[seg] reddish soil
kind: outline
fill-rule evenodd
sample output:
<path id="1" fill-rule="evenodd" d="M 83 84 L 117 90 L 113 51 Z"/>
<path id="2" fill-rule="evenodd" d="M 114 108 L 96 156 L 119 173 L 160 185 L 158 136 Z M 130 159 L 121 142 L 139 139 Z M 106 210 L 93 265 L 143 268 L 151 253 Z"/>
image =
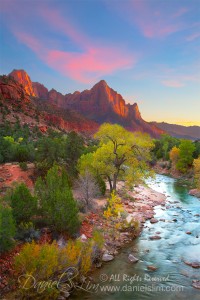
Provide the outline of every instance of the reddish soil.
<path id="1" fill-rule="evenodd" d="M 5 164 L 1 164 L 0 167 L 0 192 L 5 192 L 7 188 L 12 187 L 14 183 L 20 183 L 24 182 L 29 188 L 33 188 L 33 178 L 32 180 L 34 173 L 34 164 L 28 164 L 28 169 L 25 171 L 22 170 L 18 164 L 7 163 Z"/>

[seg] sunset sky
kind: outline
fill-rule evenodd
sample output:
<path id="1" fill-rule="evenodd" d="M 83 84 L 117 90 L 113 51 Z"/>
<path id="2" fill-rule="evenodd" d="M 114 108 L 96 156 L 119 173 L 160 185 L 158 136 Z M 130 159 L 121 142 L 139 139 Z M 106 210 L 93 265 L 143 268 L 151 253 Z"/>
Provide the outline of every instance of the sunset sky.
<path id="1" fill-rule="evenodd" d="M 63 94 L 90 88 L 99 80 L 104 79 L 108 85 L 121 94 L 127 102 L 138 103 L 143 118 L 148 121 L 164 121 L 171 123 L 190 125 L 195 124 L 200 126 L 200 0 L 194 0 L 39 0 L 0 0 L 0 74 L 8 74 L 14 69 L 24 69 L 30 76 L 33 81 L 41 82 L 49 89 L 54 88 Z"/>

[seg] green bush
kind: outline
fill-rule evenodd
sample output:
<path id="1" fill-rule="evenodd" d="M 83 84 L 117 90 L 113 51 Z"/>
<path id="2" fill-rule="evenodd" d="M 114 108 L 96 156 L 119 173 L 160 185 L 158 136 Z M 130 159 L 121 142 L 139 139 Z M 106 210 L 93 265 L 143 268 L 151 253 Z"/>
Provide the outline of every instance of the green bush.
<path id="1" fill-rule="evenodd" d="M 10 198 L 11 206 L 13 210 L 13 215 L 15 220 L 18 225 L 22 222 L 29 222 L 32 216 L 33 217 L 37 212 L 37 201 L 36 197 L 32 196 L 29 190 L 25 184 L 21 182 L 11 193 Z M 9 195 L 7 198 L 9 199 Z"/>
<path id="2" fill-rule="evenodd" d="M 17 233 L 15 237 L 17 237 L 15 238 L 24 242 L 30 242 L 34 240 L 35 241 L 37 241 L 38 240 L 40 236 L 40 232 L 34 228 L 34 226 L 32 222 L 29 222 L 25 223 L 20 223 L 20 225 L 18 227 Z"/>
<path id="3" fill-rule="evenodd" d="M 22 170 L 25 171 L 28 169 L 27 163 L 25 162 L 20 162 L 20 164 L 19 165 Z"/>
<path id="4" fill-rule="evenodd" d="M 76 232 L 78 228 L 79 224 L 77 203 L 74 199 L 69 183 L 68 177 L 66 171 L 60 168 L 55 164 L 48 172 L 44 180 L 40 177 L 37 179 L 35 187 L 36 194 L 38 198 L 41 211 L 43 216 L 46 220 L 48 224 L 53 226 L 56 230 L 60 231 L 64 231 L 66 230 L 72 233 Z"/>
<path id="5" fill-rule="evenodd" d="M 14 244 L 14 240 L 13 238 L 15 234 L 16 231 L 15 224 L 12 213 L 12 209 L 9 207 L 2 203 L 0 203 L 0 252 L 4 252 L 10 250 Z"/>

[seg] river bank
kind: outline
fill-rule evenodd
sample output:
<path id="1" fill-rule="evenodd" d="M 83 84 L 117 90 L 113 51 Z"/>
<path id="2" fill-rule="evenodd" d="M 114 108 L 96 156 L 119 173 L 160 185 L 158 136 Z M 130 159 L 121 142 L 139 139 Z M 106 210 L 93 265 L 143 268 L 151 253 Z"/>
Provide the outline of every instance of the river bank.
<path id="1" fill-rule="evenodd" d="M 187 186 L 181 185 L 180 181 L 163 175 L 157 175 L 155 180 L 148 182 L 148 185 L 157 192 L 165 195 L 165 205 L 161 204 L 154 207 L 154 218 L 159 221 L 155 223 L 150 222 L 150 219 L 146 221 L 138 237 L 128 244 L 124 246 L 113 261 L 103 264 L 102 268 L 92 273 L 93 283 L 98 287 L 98 291 L 95 295 L 95 300 L 119 300 L 123 299 L 130 300 L 134 298 L 135 300 L 152 299 L 157 300 L 161 299 L 166 300 L 186 299 L 190 298 L 195 300 L 199 299 L 200 269 L 200 260 L 199 256 L 200 246 L 200 233 L 199 229 L 200 207 L 198 199 L 188 194 Z M 86 298 L 89 299 L 94 299 L 94 295 L 86 291 L 77 291 L 73 293 L 72 298 L 78 300 Z M 131 263 L 129 259 L 130 253 L 138 259 L 137 263 Z M 161 238 L 152 240 L 151 237 L 156 235 Z M 127 281 L 127 278 L 132 279 Z M 155 268 L 148 268 L 152 266 Z"/>
<path id="2" fill-rule="evenodd" d="M 135 187 L 133 191 L 127 191 L 124 186 L 124 182 L 118 182 L 118 193 L 121 198 L 124 212 L 122 217 L 106 219 L 103 215 L 103 209 L 105 209 L 106 204 L 105 200 L 98 201 L 98 211 L 95 213 L 91 213 L 86 216 L 82 224 L 81 231 L 81 237 L 83 241 L 92 236 L 92 232 L 95 228 L 102 231 L 105 241 L 103 249 L 102 261 L 112 261 L 119 252 L 119 250 L 132 241 L 141 234 L 145 222 L 149 219 L 152 224 L 158 222 L 158 220 L 154 218 L 154 208 L 158 205 L 165 206 L 166 196 L 162 193 L 156 191 L 146 186 L 142 185 Z M 158 238 L 157 236 L 152 236 L 152 240 Z M 100 267 L 101 263 L 96 266 Z"/>

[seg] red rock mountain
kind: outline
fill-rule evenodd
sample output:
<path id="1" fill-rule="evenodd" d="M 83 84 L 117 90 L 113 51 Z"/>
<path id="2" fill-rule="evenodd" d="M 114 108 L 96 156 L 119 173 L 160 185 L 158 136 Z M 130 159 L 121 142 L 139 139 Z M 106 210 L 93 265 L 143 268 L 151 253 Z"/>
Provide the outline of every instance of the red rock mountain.
<path id="1" fill-rule="evenodd" d="M 8 75 L 12 77 L 23 86 L 25 91 L 27 95 L 34 96 L 36 96 L 33 88 L 31 80 L 28 74 L 23 70 L 14 70 Z"/>
<path id="2" fill-rule="evenodd" d="M 10 122 L 11 124 L 15 124 L 18 120 L 21 125 L 28 125 L 31 130 L 37 127 L 42 131 L 40 132 L 46 132 L 47 128 L 58 129 L 67 132 L 72 130 L 84 133 L 89 135 L 93 133 L 97 130 L 99 125 L 93 121 L 88 119 L 76 112 L 72 111 L 68 109 L 63 110 L 54 105 L 50 104 L 48 100 L 41 99 L 34 96 L 29 95 L 31 90 L 35 96 L 35 91 L 34 93 L 31 86 L 27 80 L 23 85 L 15 80 L 14 77 L 4 76 L 0 76 L 0 124 L 5 122 L 5 120 Z M 25 89 L 24 84 L 27 84 Z"/>
<path id="3" fill-rule="evenodd" d="M 25 71 L 21 70 L 15 70 L 8 75 L 13 76 L 16 80 L 22 84 L 29 95 L 48 100 L 48 103 L 62 109 L 66 109 L 76 111 L 88 119 L 92 120 L 100 124 L 104 122 L 117 123 L 121 124 L 130 131 L 137 131 L 146 132 L 154 137 L 158 137 L 163 131 L 154 125 L 147 122 L 142 119 L 137 103 L 131 104 L 127 104 L 121 95 L 108 86 L 106 82 L 102 80 L 93 86 L 90 90 L 86 90 L 82 92 L 77 91 L 72 94 L 68 94 L 64 95 L 53 89 L 49 91 L 42 84 L 35 82 L 32 83 Z"/>

